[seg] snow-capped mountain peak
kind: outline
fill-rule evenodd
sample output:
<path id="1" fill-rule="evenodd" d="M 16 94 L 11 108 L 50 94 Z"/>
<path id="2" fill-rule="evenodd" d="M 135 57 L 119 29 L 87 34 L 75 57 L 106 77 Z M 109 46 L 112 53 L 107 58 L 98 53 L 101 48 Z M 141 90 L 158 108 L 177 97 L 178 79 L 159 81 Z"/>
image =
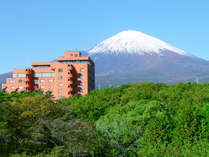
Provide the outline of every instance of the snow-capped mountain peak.
<path id="1" fill-rule="evenodd" d="M 110 38 L 107 39 L 96 45 L 90 49 L 88 51 L 89 54 L 104 53 L 108 53 L 119 54 L 123 53 L 136 54 L 155 54 L 153 53 L 161 54 L 162 51 L 169 51 L 182 55 L 189 55 L 184 51 L 180 49 L 174 47 L 158 39 L 144 33 L 132 30 L 126 30 L 128 31 L 123 31 Z"/>

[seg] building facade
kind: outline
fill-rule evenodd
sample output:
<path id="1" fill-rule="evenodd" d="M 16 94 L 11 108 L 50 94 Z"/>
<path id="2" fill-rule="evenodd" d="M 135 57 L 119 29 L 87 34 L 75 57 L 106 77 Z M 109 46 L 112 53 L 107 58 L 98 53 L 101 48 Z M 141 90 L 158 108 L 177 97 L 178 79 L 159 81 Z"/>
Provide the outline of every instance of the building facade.
<path id="1" fill-rule="evenodd" d="M 82 54 L 78 51 L 65 51 L 63 57 L 56 58 L 56 61 L 50 62 L 36 62 L 32 63 L 32 67 L 27 69 L 13 69 L 13 73 L 11 78 L 7 78 L 6 83 L 2 83 L 2 88 L 6 88 L 6 92 L 19 91 L 27 91 L 31 92 L 35 90 L 41 89 L 45 92 L 51 91 L 53 96 L 57 99 L 69 97 L 76 94 L 81 95 L 86 95 L 95 88 L 95 70 L 94 63 L 89 56 L 88 58 L 80 55 Z"/>

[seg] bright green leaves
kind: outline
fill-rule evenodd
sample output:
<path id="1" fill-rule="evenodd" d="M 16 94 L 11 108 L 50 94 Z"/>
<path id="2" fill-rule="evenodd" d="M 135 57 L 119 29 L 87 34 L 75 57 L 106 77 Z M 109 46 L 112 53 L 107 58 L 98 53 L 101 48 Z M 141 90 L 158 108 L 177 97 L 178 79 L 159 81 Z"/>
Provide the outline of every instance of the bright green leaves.
<path id="1" fill-rule="evenodd" d="M 92 156 L 109 156 L 107 157 L 116 156 L 132 157 L 143 156 L 170 157 L 174 156 L 191 157 L 201 156 L 205 157 L 209 156 L 209 104 L 209 84 L 180 83 L 173 85 L 167 85 L 159 83 L 150 83 L 147 82 L 124 85 L 117 88 L 109 88 L 101 90 L 95 90 L 86 96 L 75 96 L 67 99 L 63 99 L 56 101 L 52 100 L 50 94 L 44 95 L 39 91 L 32 93 L 25 92 L 8 94 L 4 91 L 0 91 L 0 141 L 2 150 L 9 146 L 8 151 L 24 153 L 38 155 L 35 157 L 45 157 Z"/>

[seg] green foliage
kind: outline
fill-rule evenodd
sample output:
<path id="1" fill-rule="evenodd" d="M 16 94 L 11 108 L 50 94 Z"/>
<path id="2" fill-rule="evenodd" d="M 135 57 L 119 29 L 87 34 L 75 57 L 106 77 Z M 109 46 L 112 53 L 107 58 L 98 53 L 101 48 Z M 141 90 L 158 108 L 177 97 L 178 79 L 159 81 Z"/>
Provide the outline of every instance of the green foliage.
<path id="1" fill-rule="evenodd" d="M 70 98 L 54 101 L 49 94 L 44 95 L 41 91 L 30 93 L 25 92 L 19 93 L 15 92 L 10 94 L 6 93 L 4 90 L 0 91 L 0 142 L 1 156 L 24 157 L 28 156 L 39 157 L 78 157 L 83 156 L 88 157 L 105 156 L 136 157 L 140 156 L 147 157 L 200 157 L 209 157 L 209 84 L 180 83 L 173 85 L 167 85 L 160 83 L 153 83 L 145 82 L 125 85 L 115 88 L 111 87 L 103 90 L 94 90 L 87 96 L 75 96 Z"/>
<path id="2" fill-rule="evenodd" d="M 106 111 L 109 107 L 111 107 L 120 102 L 120 98 L 122 94 L 120 89 L 114 88 L 110 88 L 99 91 L 97 91 L 95 90 L 87 96 L 77 96 L 67 99 L 61 99 L 58 103 L 62 104 L 66 106 L 70 106 L 71 110 L 71 114 L 72 118 L 76 117 L 75 118 L 91 122 L 94 122 L 99 119 L 100 116 L 105 115 Z"/>
<path id="3" fill-rule="evenodd" d="M 1 92 L 5 94 L 8 99 L 4 99 L 0 105 L 0 147 L 1 151 L 0 156 L 7 155 L 12 153 L 14 157 L 15 156 L 31 156 L 36 154 L 39 156 L 44 156 L 50 152 L 56 152 L 58 156 L 63 156 L 64 153 L 67 156 L 75 156 L 83 155 L 87 156 L 93 154 L 95 155 L 99 153 L 102 146 L 100 141 L 100 137 L 92 124 L 87 123 L 80 120 L 70 119 L 70 115 L 71 111 L 69 107 L 59 104 L 48 95 L 43 94 L 39 92 L 31 93 L 19 93 L 15 94 L 13 93 L 9 94 Z"/>
<path id="4" fill-rule="evenodd" d="M 208 115 L 209 93 L 209 84 L 203 84 L 181 83 L 169 86 L 161 83 L 146 83 L 138 83 L 130 85 L 124 85 L 118 88 L 110 88 L 99 91 L 95 91 L 85 97 L 77 97 L 68 99 L 64 99 L 59 103 L 69 106 L 72 110 L 72 118 L 77 118 L 96 123 L 96 127 L 106 140 L 105 142 L 106 148 L 104 153 L 108 156 L 188 156 L 195 156 L 194 154 L 208 145 Z M 205 154 L 209 156 L 208 152 L 206 150 Z M 198 147 L 201 143 L 202 147 Z M 204 153 L 200 154 L 204 157 Z M 200 150 L 195 150 L 196 147 Z M 203 143 L 200 141 L 206 141 Z M 193 150 L 189 148 L 195 148 Z"/>

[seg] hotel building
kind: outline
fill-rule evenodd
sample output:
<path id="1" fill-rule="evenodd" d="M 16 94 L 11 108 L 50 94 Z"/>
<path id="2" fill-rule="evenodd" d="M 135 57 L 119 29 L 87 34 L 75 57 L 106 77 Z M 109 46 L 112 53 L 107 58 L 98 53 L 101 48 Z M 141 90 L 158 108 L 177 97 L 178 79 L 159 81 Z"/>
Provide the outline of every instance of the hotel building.
<path id="1" fill-rule="evenodd" d="M 7 78 L 6 83 L 2 83 L 2 88 L 6 88 L 6 92 L 19 91 L 26 91 L 31 92 L 35 90 L 40 89 L 46 92 L 51 91 L 53 96 L 57 99 L 69 97 L 76 94 L 81 95 L 86 95 L 95 88 L 95 74 L 94 63 L 89 56 L 88 58 L 80 55 L 82 54 L 78 51 L 68 51 L 64 52 L 64 56 L 56 59 L 56 61 L 50 62 L 36 62 L 32 63 L 32 67 L 27 69 L 14 69 L 12 73 L 12 78 Z"/>

